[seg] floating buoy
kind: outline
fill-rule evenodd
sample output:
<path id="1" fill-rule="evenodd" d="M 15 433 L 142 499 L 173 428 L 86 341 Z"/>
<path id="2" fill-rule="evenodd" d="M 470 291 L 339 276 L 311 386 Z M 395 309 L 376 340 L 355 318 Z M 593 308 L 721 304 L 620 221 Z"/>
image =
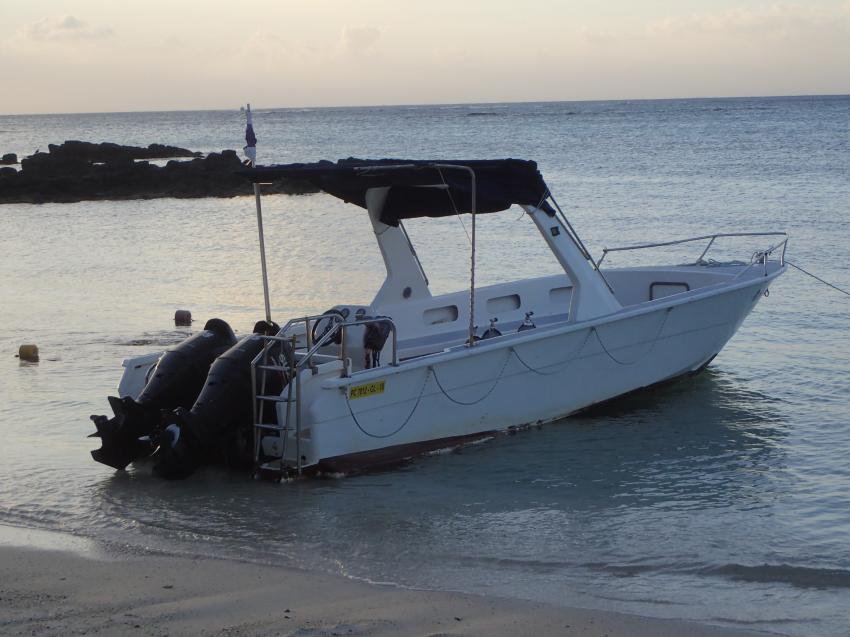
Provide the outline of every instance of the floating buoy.
<path id="1" fill-rule="evenodd" d="M 175 326 L 191 326 L 192 320 L 191 312 L 187 310 L 176 310 L 174 317 Z"/>
<path id="2" fill-rule="evenodd" d="M 20 346 L 18 356 L 22 360 L 32 362 L 39 362 L 39 354 L 38 347 L 34 344 L 25 344 Z"/>

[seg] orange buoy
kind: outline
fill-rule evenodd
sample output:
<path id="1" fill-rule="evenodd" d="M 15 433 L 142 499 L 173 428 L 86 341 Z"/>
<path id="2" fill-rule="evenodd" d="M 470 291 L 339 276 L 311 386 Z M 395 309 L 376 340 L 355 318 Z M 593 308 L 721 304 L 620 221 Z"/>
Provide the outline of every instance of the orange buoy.
<path id="1" fill-rule="evenodd" d="M 18 356 L 22 360 L 32 362 L 39 362 L 39 353 L 37 345 L 33 344 L 25 344 L 20 346 Z"/>
<path id="2" fill-rule="evenodd" d="M 176 310 L 174 317 L 175 326 L 191 326 L 192 320 L 191 312 L 187 310 Z"/>

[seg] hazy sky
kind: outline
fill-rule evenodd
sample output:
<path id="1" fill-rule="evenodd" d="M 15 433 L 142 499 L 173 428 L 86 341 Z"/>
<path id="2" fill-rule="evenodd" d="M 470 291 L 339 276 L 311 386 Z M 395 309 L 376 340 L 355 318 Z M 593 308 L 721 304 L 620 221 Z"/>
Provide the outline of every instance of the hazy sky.
<path id="1" fill-rule="evenodd" d="M 785 2 L 742 0 L 209 0 L 0 0 L 0 113 L 60 112 L 232 108 L 249 101 L 260 107 L 338 105 L 850 93 L 850 0 L 813 0 Z"/>

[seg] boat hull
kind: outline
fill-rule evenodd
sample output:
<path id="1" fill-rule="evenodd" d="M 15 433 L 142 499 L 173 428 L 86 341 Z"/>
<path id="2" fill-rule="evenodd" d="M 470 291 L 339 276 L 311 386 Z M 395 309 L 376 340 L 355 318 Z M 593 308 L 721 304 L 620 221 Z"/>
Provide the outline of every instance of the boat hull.
<path id="1" fill-rule="evenodd" d="M 548 329 L 540 329 L 479 343 L 473 348 L 460 348 L 404 362 L 399 366 L 358 372 L 346 378 L 313 378 L 304 397 L 302 433 L 298 446 L 289 439 L 285 459 L 295 464 L 294 449 L 300 450 L 302 467 L 325 471 L 348 472 L 408 458 L 417 454 L 462 443 L 508 429 L 552 421 L 623 394 L 700 370 L 725 346 L 783 268 L 767 274 L 696 294 L 669 297 L 600 319 Z"/>

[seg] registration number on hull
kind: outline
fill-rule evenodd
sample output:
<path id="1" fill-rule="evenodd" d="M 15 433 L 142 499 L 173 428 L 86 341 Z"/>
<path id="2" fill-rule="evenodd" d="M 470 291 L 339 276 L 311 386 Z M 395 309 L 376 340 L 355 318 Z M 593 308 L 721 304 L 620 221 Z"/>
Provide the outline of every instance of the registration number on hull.
<path id="1" fill-rule="evenodd" d="M 380 380 L 372 382 L 350 387 L 349 392 L 349 399 L 356 399 L 375 395 L 383 393 L 385 389 L 385 380 Z"/>

